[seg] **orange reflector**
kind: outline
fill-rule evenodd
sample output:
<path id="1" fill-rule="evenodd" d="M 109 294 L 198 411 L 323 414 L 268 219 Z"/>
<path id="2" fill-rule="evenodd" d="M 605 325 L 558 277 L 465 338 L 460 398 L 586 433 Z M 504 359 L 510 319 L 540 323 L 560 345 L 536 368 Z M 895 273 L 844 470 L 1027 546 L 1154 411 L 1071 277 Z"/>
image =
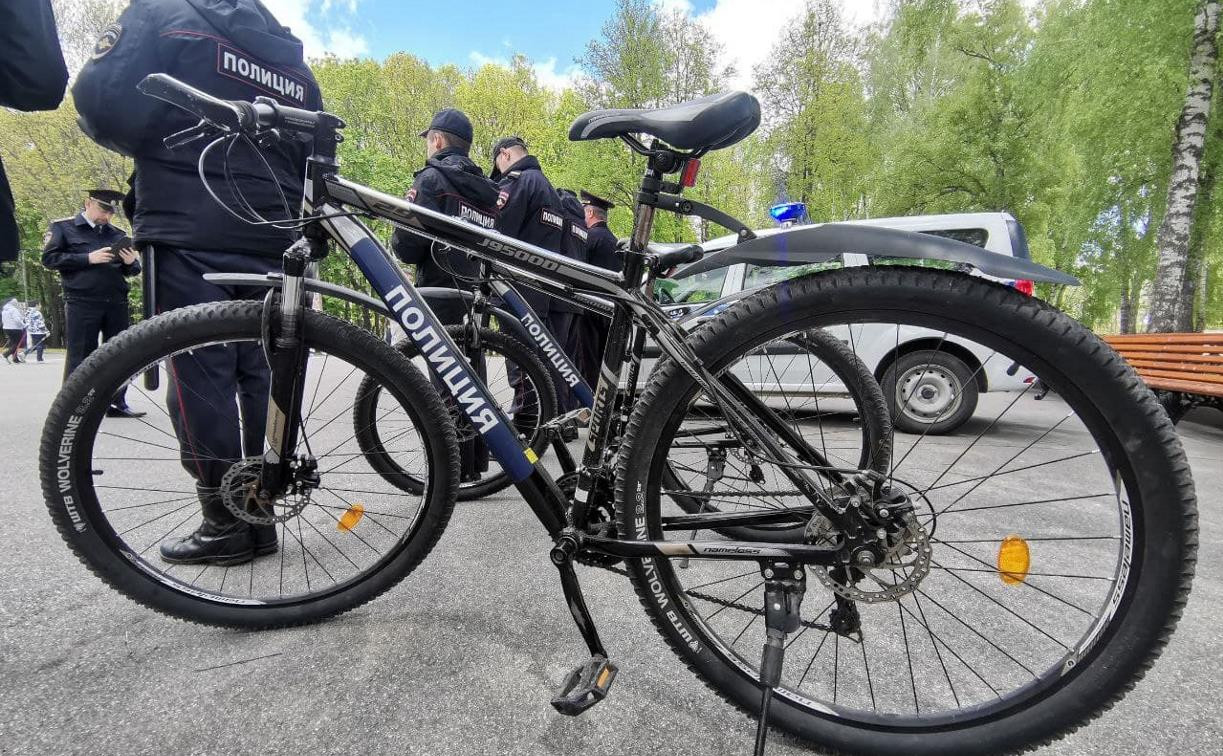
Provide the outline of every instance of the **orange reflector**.
<path id="1" fill-rule="evenodd" d="M 345 513 L 340 518 L 337 523 L 337 530 L 344 531 L 351 531 L 358 523 L 362 518 L 365 512 L 363 505 L 359 503 L 353 503 Z"/>
<path id="2" fill-rule="evenodd" d="M 1016 535 L 1007 535 L 1000 544 L 997 560 L 997 567 L 1002 581 L 1008 585 L 1017 585 L 1027 579 L 1030 563 L 1030 553 L 1027 541 Z"/>
<path id="3" fill-rule="evenodd" d="M 607 680 L 611 673 L 611 668 L 605 667 L 600 673 L 596 682 L 596 687 L 603 688 L 606 686 Z"/>

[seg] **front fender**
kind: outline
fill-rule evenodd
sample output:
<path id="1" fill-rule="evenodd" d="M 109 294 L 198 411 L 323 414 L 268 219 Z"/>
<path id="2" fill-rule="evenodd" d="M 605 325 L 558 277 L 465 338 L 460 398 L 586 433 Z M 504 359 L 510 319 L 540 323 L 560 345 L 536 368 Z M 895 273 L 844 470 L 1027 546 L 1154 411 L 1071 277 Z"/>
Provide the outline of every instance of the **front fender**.
<path id="1" fill-rule="evenodd" d="M 1077 278 L 1025 259 L 994 253 L 973 245 L 938 236 L 874 226 L 839 223 L 830 223 L 813 226 L 803 226 L 750 240 L 707 255 L 703 259 L 682 268 L 671 278 L 680 278 L 742 262 L 762 266 L 792 266 L 831 261 L 843 254 L 852 253 L 914 259 L 940 260 L 968 264 L 986 274 L 1000 278 L 1022 279 L 1066 285 L 1080 285 Z"/>

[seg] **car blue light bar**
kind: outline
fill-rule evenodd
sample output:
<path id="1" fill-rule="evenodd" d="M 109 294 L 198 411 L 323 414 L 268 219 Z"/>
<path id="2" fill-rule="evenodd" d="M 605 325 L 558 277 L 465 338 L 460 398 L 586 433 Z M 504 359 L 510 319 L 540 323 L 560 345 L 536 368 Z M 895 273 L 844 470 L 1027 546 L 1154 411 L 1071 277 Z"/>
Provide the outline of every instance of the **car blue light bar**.
<path id="1" fill-rule="evenodd" d="M 778 223 L 797 222 L 806 216 L 806 208 L 805 203 L 799 202 L 790 202 L 776 205 L 770 208 L 769 213 Z"/>

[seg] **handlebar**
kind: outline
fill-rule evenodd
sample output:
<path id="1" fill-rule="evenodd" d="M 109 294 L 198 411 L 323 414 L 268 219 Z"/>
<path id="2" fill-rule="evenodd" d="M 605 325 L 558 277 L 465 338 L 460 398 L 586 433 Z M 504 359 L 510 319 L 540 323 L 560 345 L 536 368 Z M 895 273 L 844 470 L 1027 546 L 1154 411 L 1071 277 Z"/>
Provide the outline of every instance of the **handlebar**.
<path id="1" fill-rule="evenodd" d="M 139 91 L 189 112 L 201 119 L 201 124 L 167 137 L 166 147 L 179 146 L 206 135 L 209 131 L 240 132 L 250 135 L 262 133 L 274 129 L 284 131 L 314 134 L 325 119 L 330 128 L 340 128 L 344 124 L 339 118 L 323 112 L 318 112 L 281 105 L 270 98 L 260 97 L 253 102 L 238 100 L 223 100 L 193 87 L 166 74 L 157 73 L 146 76 L 138 85 Z"/>

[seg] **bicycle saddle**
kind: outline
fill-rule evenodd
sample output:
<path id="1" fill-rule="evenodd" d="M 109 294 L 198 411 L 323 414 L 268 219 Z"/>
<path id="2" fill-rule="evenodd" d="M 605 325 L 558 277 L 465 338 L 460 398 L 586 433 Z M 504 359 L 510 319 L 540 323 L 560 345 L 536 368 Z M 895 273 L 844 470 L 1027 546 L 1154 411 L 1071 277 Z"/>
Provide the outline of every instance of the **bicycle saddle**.
<path id="1" fill-rule="evenodd" d="M 579 116 L 570 127 L 569 140 L 576 141 L 618 137 L 625 134 L 644 133 L 657 137 L 675 149 L 706 151 L 728 147 L 749 135 L 758 127 L 761 117 L 760 105 L 755 97 L 744 91 L 732 91 L 703 97 L 669 107 L 657 109 L 616 109 L 592 111 Z"/>

